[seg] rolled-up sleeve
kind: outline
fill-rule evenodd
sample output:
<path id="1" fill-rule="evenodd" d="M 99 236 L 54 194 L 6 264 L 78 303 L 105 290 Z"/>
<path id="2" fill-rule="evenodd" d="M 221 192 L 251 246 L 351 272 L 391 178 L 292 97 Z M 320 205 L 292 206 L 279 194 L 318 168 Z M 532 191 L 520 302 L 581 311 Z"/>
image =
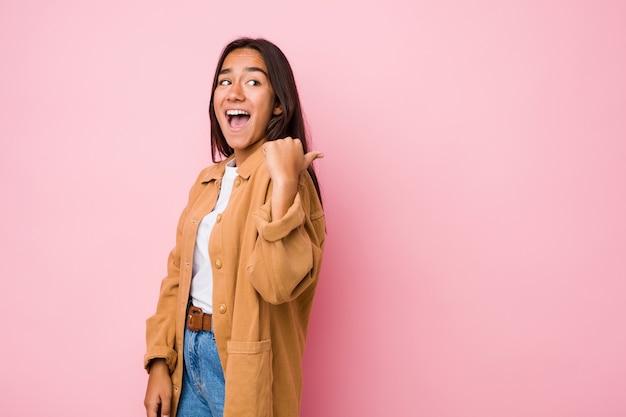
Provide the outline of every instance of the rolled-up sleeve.
<path id="1" fill-rule="evenodd" d="M 144 357 L 144 367 L 148 370 L 151 359 L 164 358 L 171 373 L 173 372 L 177 359 L 177 354 L 174 349 L 175 343 L 175 314 L 179 283 L 176 261 L 175 248 L 169 256 L 168 267 L 168 276 L 162 280 L 159 299 L 156 313 L 147 319 L 146 324 L 146 342 L 147 348 Z"/>
<path id="2" fill-rule="evenodd" d="M 156 313 L 146 320 L 146 352 L 144 356 L 144 367 L 149 370 L 150 361 L 154 359 L 165 359 L 170 371 L 173 372 L 177 361 L 177 354 L 175 350 L 176 336 L 176 312 L 180 282 L 180 264 L 183 227 L 194 192 L 194 187 L 192 187 L 188 205 L 183 211 L 178 222 L 176 236 L 176 244 L 168 256 L 167 269 L 167 276 L 162 280 L 160 290 Z"/>
<path id="3" fill-rule="evenodd" d="M 304 209 L 300 190 L 296 195 L 294 202 L 283 217 L 276 221 L 271 221 L 271 201 L 267 202 L 254 213 L 254 219 L 258 234 L 254 250 L 247 267 L 253 286 L 265 301 L 274 304 L 278 304 L 291 301 L 297 297 L 317 279 L 319 266 L 321 261 L 323 238 L 323 216 L 321 212 L 313 216 Z"/>
<path id="4" fill-rule="evenodd" d="M 173 345 L 176 343 L 176 326 L 175 321 L 176 313 L 176 300 L 178 296 L 178 275 L 173 276 L 169 274 L 161 283 L 161 289 L 156 313 L 146 320 L 146 353 L 144 356 L 144 366 L 147 370 L 152 359 L 164 359 L 171 373 L 176 365 L 177 355 Z M 173 262 L 171 253 L 170 258 L 170 264 Z"/>

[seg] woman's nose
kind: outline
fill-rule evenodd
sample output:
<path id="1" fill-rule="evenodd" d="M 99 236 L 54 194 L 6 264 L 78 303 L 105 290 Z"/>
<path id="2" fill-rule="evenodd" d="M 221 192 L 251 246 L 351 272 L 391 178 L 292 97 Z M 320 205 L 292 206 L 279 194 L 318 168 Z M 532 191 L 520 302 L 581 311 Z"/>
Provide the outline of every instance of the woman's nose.
<path id="1" fill-rule="evenodd" d="M 228 98 L 231 100 L 235 100 L 239 101 L 243 100 L 244 95 L 243 94 L 243 90 L 240 85 L 241 84 L 235 83 L 233 83 L 230 87 L 228 93 Z"/>

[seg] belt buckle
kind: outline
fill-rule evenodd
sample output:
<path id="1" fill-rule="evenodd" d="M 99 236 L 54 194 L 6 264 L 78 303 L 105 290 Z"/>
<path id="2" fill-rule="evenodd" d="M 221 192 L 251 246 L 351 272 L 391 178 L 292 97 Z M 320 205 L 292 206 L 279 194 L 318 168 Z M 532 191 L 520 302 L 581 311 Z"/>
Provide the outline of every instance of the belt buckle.
<path id="1" fill-rule="evenodd" d="M 202 330 L 202 320 L 203 314 L 202 310 L 194 306 L 191 306 L 188 311 L 187 320 L 187 327 L 191 330 L 196 332 Z"/>

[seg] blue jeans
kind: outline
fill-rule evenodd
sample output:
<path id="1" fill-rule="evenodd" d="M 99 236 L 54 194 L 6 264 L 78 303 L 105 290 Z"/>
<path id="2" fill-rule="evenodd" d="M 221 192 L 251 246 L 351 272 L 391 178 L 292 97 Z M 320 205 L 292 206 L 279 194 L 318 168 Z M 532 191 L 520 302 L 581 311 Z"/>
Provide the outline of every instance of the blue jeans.
<path id="1" fill-rule="evenodd" d="M 195 332 L 185 328 L 184 351 L 184 359 L 183 380 L 180 400 L 177 412 L 177 417 L 223 417 L 225 386 L 224 376 L 213 333 L 208 331 L 201 331 Z"/>

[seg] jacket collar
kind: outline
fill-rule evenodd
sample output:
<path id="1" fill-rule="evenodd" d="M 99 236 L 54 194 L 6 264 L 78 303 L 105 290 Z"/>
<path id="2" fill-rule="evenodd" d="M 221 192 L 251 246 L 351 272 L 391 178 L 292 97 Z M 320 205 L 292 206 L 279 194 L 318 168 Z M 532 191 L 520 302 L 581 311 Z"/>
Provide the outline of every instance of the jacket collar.
<path id="1" fill-rule="evenodd" d="M 260 146 L 241 164 L 237 164 L 237 171 L 238 175 L 247 180 L 250 176 L 253 171 L 257 169 L 260 164 L 264 163 L 265 157 L 263 151 L 262 146 Z"/>
<path id="2" fill-rule="evenodd" d="M 237 172 L 240 177 L 247 180 L 251 174 L 260 164 L 264 162 L 264 156 L 262 147 L 259 147 L 255 152 L 248 156 L 248 157 L 241 165 L 237 164 Z M 201 182 L 205 183 L 222 178 L 227 164 L 235 158 L 233 154 L 226 159 L 214 165 L 208 169 L 202 177 Z"/>

